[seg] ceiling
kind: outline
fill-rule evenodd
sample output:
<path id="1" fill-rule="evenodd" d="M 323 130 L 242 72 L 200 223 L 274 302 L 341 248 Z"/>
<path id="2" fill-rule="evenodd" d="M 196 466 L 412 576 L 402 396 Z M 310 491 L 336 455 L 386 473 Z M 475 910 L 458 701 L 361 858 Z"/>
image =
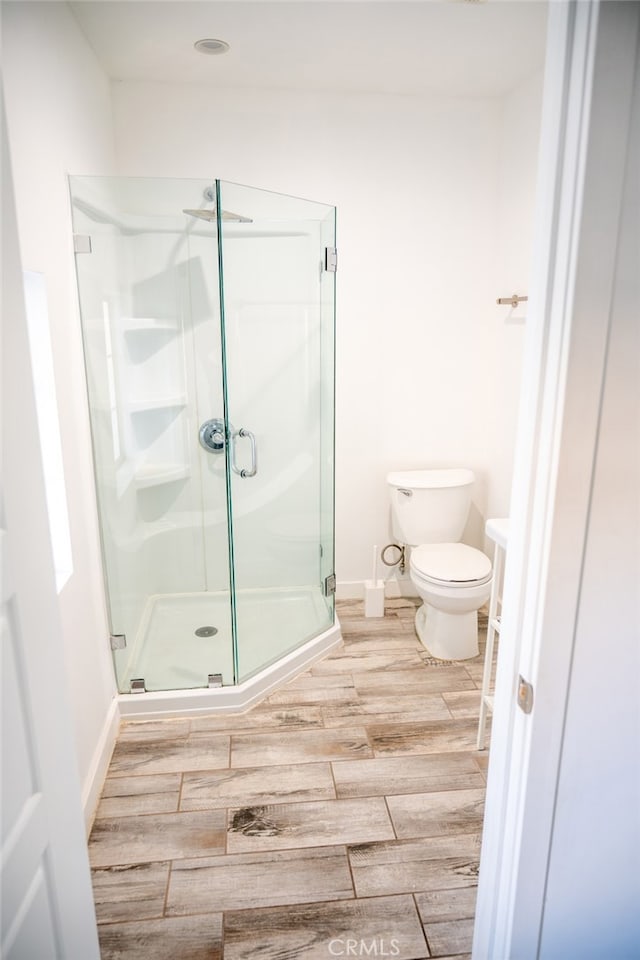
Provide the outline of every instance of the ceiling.
<path id="1" fill-rule="evenodd" d="M 542 0 L 301 0 L 91 0 L 68 4 L 107 74 L 115 80 L 210 84 L 217 88 L 272 88 L 340 93 L 437 94 L 480 97 L 502 96 L 543 66 L 547 4 Z M 200 38 L 219 38 L 231 44 L 229 52 L 221 56 L 202 55 L 193 50 L 193 43 Z"/>

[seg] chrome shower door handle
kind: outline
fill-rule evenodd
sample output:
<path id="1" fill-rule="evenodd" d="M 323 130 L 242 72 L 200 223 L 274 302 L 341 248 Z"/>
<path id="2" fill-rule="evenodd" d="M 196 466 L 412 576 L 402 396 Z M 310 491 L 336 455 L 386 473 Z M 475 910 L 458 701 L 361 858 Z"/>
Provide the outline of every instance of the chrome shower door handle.
<path id="1" fill-rule="evenodd" d="M 257 447 L 255 435 L 251 431 L 241 428 L 238 431 L 233 433 L 231 448 L 231 465 L 234 472 L 243 478 L 247 478 L 255 476 L 257 472 Z M 250 469 L 242 469 L 237 466 L 236 459 L 236 437 L 249 438 L 251 449 L 251 465 Z"/>

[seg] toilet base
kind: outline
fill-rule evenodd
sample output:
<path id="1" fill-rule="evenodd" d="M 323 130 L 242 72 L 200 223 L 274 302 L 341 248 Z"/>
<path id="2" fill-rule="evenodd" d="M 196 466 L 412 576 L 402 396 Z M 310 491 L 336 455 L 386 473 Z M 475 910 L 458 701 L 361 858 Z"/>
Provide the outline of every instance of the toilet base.
<path id="1" fill-rule="evenodd" d="M 436 659 L 449 660 L 464 660 L 476 657 L 479 652 L 478 643 L 477 610 L 458 614 L 447 613 L 423 602 L 416 614 L 415 626 L 418 637 L 429 654 Z"/>

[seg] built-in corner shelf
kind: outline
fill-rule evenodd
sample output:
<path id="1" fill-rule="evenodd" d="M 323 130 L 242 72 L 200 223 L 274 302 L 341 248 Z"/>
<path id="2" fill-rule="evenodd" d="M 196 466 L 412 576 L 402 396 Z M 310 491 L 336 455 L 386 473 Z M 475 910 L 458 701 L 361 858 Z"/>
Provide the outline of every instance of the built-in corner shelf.
<path id="1" fill-rule="evenodd" d="M 188 392 L 185 380 L 181 321 L 178 316 L 165 317 L 153 315 L 156 309 L 152 306 L 141 307 L 142 316 L 120 315 L 118 326 L 127 342 L 122 361 L 125 366 L 121 382 L 124 389 L 121 410 L 129 417 L 125 433 L 131 448 L 131 459 L 137 465 L 133 473 L 133 486 L 138 494 L 152 496 L 146 492 L 183 481 L 190 477 L 190 465 L 185 451 L 185 432 L 188 427 L 184 414 L 188 406 Z"/>
<path id="2" fill-rule="evenodd" d="M 190 475 L 190 468 L 186 465 L 174 464 L 154 464 L 152 463 L 139 467 L 134 474 L 134 482 L 138 490 L 145 490 L 154 487 L 188 478 Z"/>
<path id="3" fill-rule="evenodd" d="M 122 326 L 125 333 L 159 332 L 166 333 L 173 333 L 177 334 L 181 332 L 181 328 L 175 320 L 171 320 L 152 318 L 135 318 L 121 317 Z"/>
<path id="4" fill-rule="evenodd" d="M 185 407 L 187 403 L 187 398 L 183 393 L 178 395 L 137 400 L 130 401 L 128 405 L 131 413 L 141 413 L 153 411 L 158 411 Z"/>

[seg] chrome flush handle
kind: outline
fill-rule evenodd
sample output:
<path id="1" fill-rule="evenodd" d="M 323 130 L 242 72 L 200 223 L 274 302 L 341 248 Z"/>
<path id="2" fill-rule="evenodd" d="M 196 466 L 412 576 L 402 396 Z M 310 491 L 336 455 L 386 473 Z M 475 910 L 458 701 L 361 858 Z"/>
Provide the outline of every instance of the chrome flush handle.
<path id="1" fill-rule="evenodd" d="M 398 493 L 402 494 L 407 497 L 412 497 L 413 495 L 413 491 L 409 489 L 403 488 L 396 488 L 398 489 Z"/>

